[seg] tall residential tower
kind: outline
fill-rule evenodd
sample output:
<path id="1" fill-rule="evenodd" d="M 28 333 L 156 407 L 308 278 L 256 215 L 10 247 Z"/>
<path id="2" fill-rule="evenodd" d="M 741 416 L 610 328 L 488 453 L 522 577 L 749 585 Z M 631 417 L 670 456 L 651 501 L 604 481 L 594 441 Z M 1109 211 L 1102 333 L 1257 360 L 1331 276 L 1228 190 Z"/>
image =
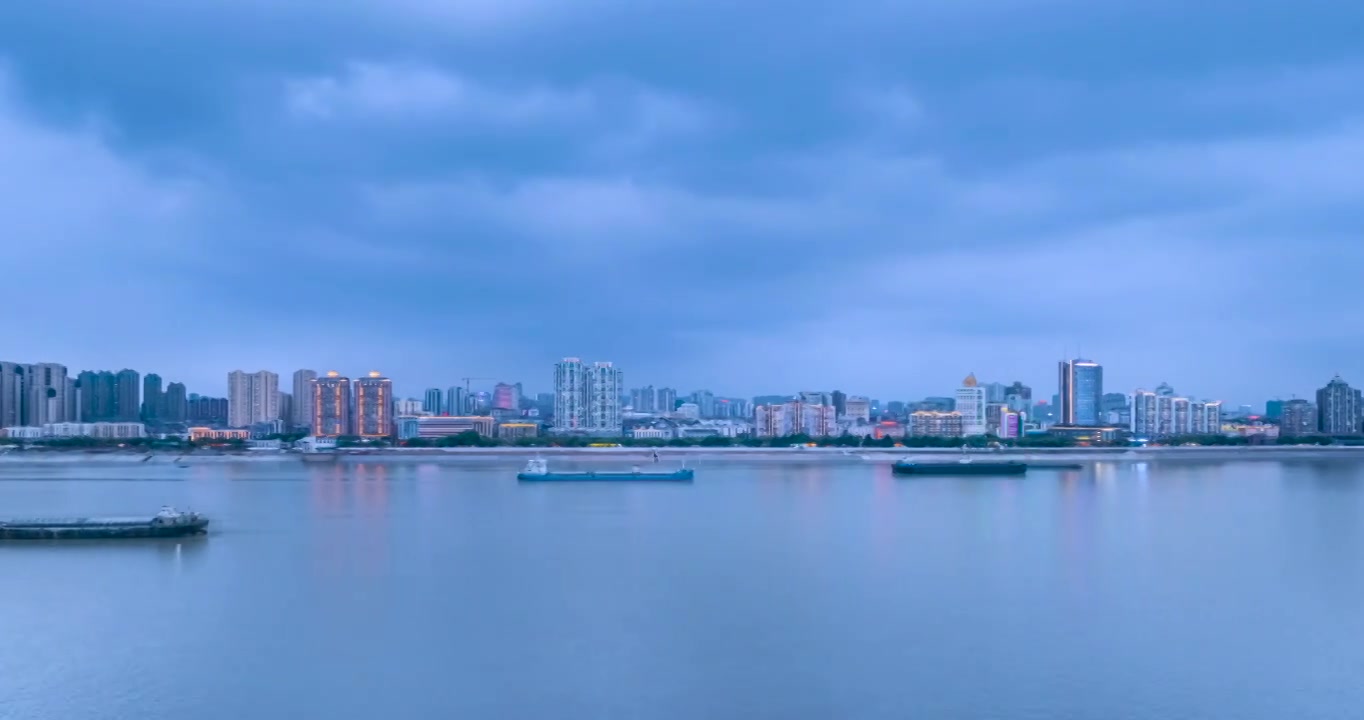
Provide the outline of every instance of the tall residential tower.
<path id="1" fill-rule="evenodd" d="M 311 404 L 313 415 L 310 424 L 311 430 L 315 435 L 332 437 L 352 434 L 352 392 L 350 378 L 342 377 L 337 371 L 330 371 L 323 377 L 317 378 L 312 384 L 313 395 Z"/>
<path id="2" fill-rule="evenodd" d="M 384 437 L 393 434 L 391 411 L 393 406 L 392 393 L 392 381 L 374 370 L 364 378 L 354 381 L 355 402 L 354 407 L 354 434 L 364 437 Z"/>
<path id="3" fill-rule="evenodd" d="M 313 414 L 312 403 L 314 393 L 312 385 L 317 378 L 317 372 L 309 369 L 301 369 L 294 372 L 292 378 L 292 416 L 289 420 L 292 426 L 298 428 L 310 428 Z"/>
<path id="4" fill-rule="evenodd" d="M 268 371 L 261 371 L 254 373 L 246 373 L 238 370 L 228 373 L 228 426 L 243 428 L 257 423 L 274 421 L 279 418 L 278 399 L 278 375 Z"/>

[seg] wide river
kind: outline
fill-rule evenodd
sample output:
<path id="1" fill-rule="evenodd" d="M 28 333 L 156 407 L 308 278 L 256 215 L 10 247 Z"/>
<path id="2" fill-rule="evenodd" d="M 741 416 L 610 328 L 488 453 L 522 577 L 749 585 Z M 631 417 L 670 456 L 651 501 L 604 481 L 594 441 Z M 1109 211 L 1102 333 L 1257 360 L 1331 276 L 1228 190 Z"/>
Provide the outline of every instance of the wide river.
<path id="1" fill-rule="evenodd" d="M 1033 471 L 1024 479 L 895 479 L 886 465 L 849 460 L 702 460 L 694 485 L 517 484 L 515 459 L 452 462 L 402 461 L 308 467 L 296 461 L 174 465 L 59 463 L 0 467 L 0 515 L 150 514 L 165 503 L 202 510 L 215 519 L 208 537 L 177 541 L 0 543 L 0 717 L 39 720 L 239 720 L 249 718 L 887 718 L 1300 719 L 1364 717 L 1364 463 L 1351 460 L 1101 463 L 1080 471 Z"/>

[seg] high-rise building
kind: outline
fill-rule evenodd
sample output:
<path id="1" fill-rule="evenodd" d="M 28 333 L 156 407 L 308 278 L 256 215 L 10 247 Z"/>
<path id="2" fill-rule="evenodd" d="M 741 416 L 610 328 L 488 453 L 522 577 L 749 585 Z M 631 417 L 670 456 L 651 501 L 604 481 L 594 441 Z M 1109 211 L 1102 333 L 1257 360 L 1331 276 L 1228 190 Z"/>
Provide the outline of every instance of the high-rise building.
<path id="1" fill-rule="evenodd" d="M 1337 374 L 1327 385 L 1317 391 L 1317 404 L 1319 419 L 1318 425 L 1320 432 L 1330 435 L 1349 435 L 1360 434 L 1361 414 L 1364 410 L 1364 402 L 1361 398 L 1361 391 L 1351 387 Z"/>
<path id="2" fill-rule="evenodd" d="M 642 388 L 637 388 L 630 391 L 630 405 L 634 412 L 643 413 L 652 413 L 656 412 L 656 395 L 653 386 L 649 386 Z"/>
<path id="3" fill-rule="evenodd" d="M 118 393 L 116 377 L 111 371 L 83 371 L 77 376 L 76 387 L 78 395 L 78 414 L 80 421 L 88 423 L 118 421 Z"/>
<path id="4" fill-rule="evenodd" d="M 184 383 L 172 382 L 167 385 L 165 393 L 164 406 L 164 420 L 168 423 L 184 423 L 188 416 L 186 389 Z"/>
<path id="5" fill-rule="evenodd" d="M 846 404 L 848 396 L 840 390 L 835 390 L 831 395 L 831 401 L 837 416 L 842 417 L 847 414 Z"/>
<path id="6" fill-rule="evenodd" d="M 422 411 L 437 416 L 446 413 L 445 407 L 444 394 L 439 388 L 429 388 L 425 391 L 421 409 Z"/>
<path id="7" fill-rule="evenodd" d="M 1304 399 L 1293 399 L 1286 401 L 1281 401 L 1281 414 L 1279 420 L 1281 437 L 1299 437 L 1311 435 L 1317 431 L 1318 423 L 1318 410 L 1316 405 Z"/>
<path id="8" fill-rule="evenodd" d="M 755 433 L 760 437 L 779 437 L 800 434 L 816 437 L 828 436 L 837 433 L 836 412 L 832 405 L 808 405 L 796 399 L 782 404 L 765 404 L 757 405 L 754 410 Z"/>
<path id="9" fill-rule="evenodd" d="M 991 382 L 980 386 L 984 389 L 987 403 L 994 403 L 1001 404 L 1006 402 L 1006 397 L 1009 386 L 996 382 Z"/>
<path id="10" fill-rule="evenodd" d="M 1060 425 L 1094 427 L 1102 424 L 1101 407 L 1101 400 L 1103 393 L 1102 366 L 1092 361 L 1077 359 L 1058 363 L 1058 381 L 1061 418 Z"/>
<path id="11" fill-rule="evenodd" d="M 980 386 L 974 374 L 969 374 L 964 380 L 961 388 L 956 391 L 955 404 L 956 412 L 960 415 L 962 423 L 962 433 L 966 436 L 984 435 L 988 432 L 986 410 L 987 404 L 985 388 Z"/>
<path id="12" fill-rule="evenodd" d="M 838 429 L 836 410 L 832 404 L 824 405 L 801 405 L 801 432 L 812 437 L 827 437 L 837 434 Z"/>
<path id="13" fill-rule="evenodd" d="M 555 366 L 555 378 L 554 429 L 560 431 L 578 431 L 588 429 L 587 408 L 588 382 L 587 371 L 580 358 L 566 357 Z"/>
<path id="14" fill-rule="evenodd" d="M 292 428 L 294 413 L 294 398 L 292 394 L 279 391 L 277 405 L 279 412 L 279 418 L 287 428 Z"/>
<path id="15" fill-rule="evenodd" d="M 67 409 L 66 393 L 68 389 L 66 366 L 55 363 L 38 363 L 25 366 L 25 394 L 24 417 L 21 424 L 27 426 L 38 426 L 66 421 L 65 413 Z"/>
<path id="16" fill-rule="evenodd" d="M 0 428 L 20 426 L 23 422 L 24 412 L 24 399 L 26 366 L 19 363 L 7 361 L 0 361 Z"/>
<path id="17" fill-rule="evenodd" d="M 1008 405 L 1010 410 L 1014 412 L 1021 413 L 1030 412 L 1032 405 L 1032 392 L 1031 388 L 1020 381 L 1016 381 L 1006 388 L 1004 403 Z"/>
<path id="18" fill-rule="evenodd" d="M 141 412 L 141 380 L 140 375 L 137 371 L 125 368 L 115 375 L 116 420 L 120 422 L 137 422 Z"/>
<path id="19" fill-rule="evenodd" d="M 227 424 L 229 403 L 227 398 L 202 397 L 196 394 L 190 394 L 187 400 L 187 422 L 197 425 L 212 426 L 219 426 Z"/>
<path id="20" fill-rule="evenodd" d="M 1158 436 L 1158 397 L 1156 393 L 1139 389 L 1133 393 L 1130 413 L 1131 417 L 1130 430 L 1137 439 L 1150 439 Z"/>
<path id="21" fill-rule="evenodd" d="M 144 423 L 154 423 L 160 421 L 164 408 L 164 401 L 162 387 L 162 379 L 157 373 L 150 373 L 143 378 L 141 417 Z"/>
<path id="22" fill-rule="evenodd" d="M 886 407 L 886 414 L 893 418 L 899 419 L 906 415 L 906 403 L 903 401 L 890 401 Z"/>
<path id="23" fill-rule="evenodd" d="M 364 437 L 384 437 L 392 434 L 392 381 L 373 370 L 364 378 L 354 381 L 355 402 L 354 407 L 354 434 Z"/>
<path id="24" fill-rule="evenodd" d="M 700 418 L 712 418 L 716 417 L 716 398 L 713 392 L 706 390 L 696 390 L 692 396 L 692 402 L 697 405 Z"/>
<path id="25" fill-rule="evenodd" d="M 1279 420 L 1282 416 L 1283 408 L 1285 401 L 1281 400 L 1271 400 L 1266 402 L 1265 419 L 1273 421 Z"/>
<path id="26" fill-rule="evenodd" d="M 1222 405 L 1221 401 L 1192 402 L 1190 411 L 1191 415 L 1191 433 L 1198 435 L 1215 435 L 1221 433 Z"/>
<path id="27" fill-rule="evenodd" d="M 65 379 L 66 390 L 65 391 L 65 405 L 63 413 L 68 422 L 74 422 L 79 416 L 79 395 L 76 384 L 76 380 L 68 374 Z"/>
<path id="28" fill-rule="evenodd" d="M 292 389 L 293 405 L 289 423 L 295 428 L 310 428 L 312 419 L 312 402 L 314 395 L 312 384 L 317 378 L 317 372 L 309 369 L 301 369 L 294 372 L 292 376 Z"/>
<path id="29" fill-rule="evenodd" d="M 315 379 L 312 384 L 313 394 L 313 417 L 310 424 L 313 435 L 334 437 L 352 434 L 352 392 L 350 378 L 342 377 L 337 371 L 329 371 L 325 376 Z"/>
<path id="30" fill-rule="evenodd" d="M 278 375 L 268 371 L 259 371 L 255 373 L 248 373 L 238 370 L 228 373 L 228 398 L 229 402 L 228 423 L 231 427 L 248 427 L 254 424 L 269 422 L 279 419 L 278 396 Z"/>
<path id="31" fill-rule="evenodd" d="M 825 405 L 832 406 L 832 393 L 823 391 L 803 391 L 798 394 L 797 398 L 804 404 L 809 405 Z"/>
<path id="32" fill-rule="evenodd" d="M 676 409 L 677 405 L 677 391 L 673 388 L 658 388 L 656 396 L 656 402 L 654 411 L 661 413 L 669 413 Z"/>
<path id="33" fill-rule="evenodd" d="M 869 398 L 865 396 L 854 396 L 844 396 L 844 408 L 842 417 L 850 421 L 860 423 L 869 423 L 871 416 L 871 403 Z"/>
<path id="34" fill-rule="evenodd" d="M 473 409 L 468 396 L 468 392 L 465 387 L 456 386 L 452 386 L 447 389 L 445 404 L 443 407 L 443 414 L 453 416 L 461 416 L 469 414 Z"/>
<path id="35" fill-rule="evenodd" d="M 503 383 L 497 383 L 494 388 L 492 398 L 492 409 L 514 411 L 518 410 L 520 403 L 520 394 L 518 385 Z"/>
<path id="36" fill-rule="evenodd" d="M 1217 434 L 1221 432 L 1221 417 L 1222 403 L 1218 401 L 1194 401 L 1187 398 L 1138 389 L 1131 395 L 1130 404 L 1124 411 L 1129 417 L 1128 426 L 1135 437 L 1142 439 L 1157 439 L 1185 435 Z"/>
<path id="37" fill-rule="evenodd" d="M 610 362 L 595 362 L 587 371 L 587 396 L 588 429 L 598 432 L 619 432 L 621 428 L 620 400 L 623 387 L 623 373 Z"/>

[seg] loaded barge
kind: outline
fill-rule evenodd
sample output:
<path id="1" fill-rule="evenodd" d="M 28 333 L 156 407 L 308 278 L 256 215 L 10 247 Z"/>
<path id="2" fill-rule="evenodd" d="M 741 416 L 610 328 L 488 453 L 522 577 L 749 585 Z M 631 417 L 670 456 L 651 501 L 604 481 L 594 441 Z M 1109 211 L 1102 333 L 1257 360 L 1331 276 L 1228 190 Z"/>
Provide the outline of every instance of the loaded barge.
<path id="1" fill-rule="evenodd" d="M 207 533 L 208 518 L 198 513 L 177 511 L 169 507 L 164 507 L 153 517 L 112 517 L 37 519 L 0 519 L 0 540 L 49 539 L 105 539 L 175 537 Z"/>
<path id="2" fill-rule="evenodd" d="M 961 476 L 1014 476 L 1026 474 L 1029 465 L 1016 461 L 995 461 L 977 462 L 967 459 L 954 462 L 922 462 L 898 461 L 892 467 L 892 473 L 899 475 L 942 476 L 946 475 Z"/>
<path id="3" fill-rule="evenodd" d="M 532 459 L 517 476 L 517 480 L 528 482 L 561 481 L 624 481 L 689 482 L 694 479 L 694 470 L 685 467 L 674 471 L 654 472 L 643 471 L 637 466 L 627 472 L 550 472 L 544 459 Z"/>

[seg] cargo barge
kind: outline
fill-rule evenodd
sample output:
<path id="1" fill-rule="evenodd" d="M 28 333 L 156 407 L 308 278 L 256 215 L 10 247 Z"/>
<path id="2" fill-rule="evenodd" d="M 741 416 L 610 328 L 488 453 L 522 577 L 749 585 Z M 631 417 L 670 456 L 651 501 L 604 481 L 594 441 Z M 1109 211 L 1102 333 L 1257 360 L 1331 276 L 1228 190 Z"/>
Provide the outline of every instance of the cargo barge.
<path id="1" fill-rule="evenodd" d="M 552 472 L 548 470 L 547 463 L 542 459 L 531 459 L 517 477 L 518 481 L 531 482 L 560 481 L 618 481 L 689 482 L 694 479 L 694 470 L 685 467 L 674 471 L 643 471 L 637 466 L 630 471 L 620 472 L 597 472 L 593 471 L 575 472 Z"/>
<path id="2" fill-rule="evenodd" d="M 892 473 L 899 475 L 944 476 L 1015 476 L 1026 474 L 1029 466 L 1025 463 L 1014 461 L 997 461 L 975 462 L 968 459 L 954 462 L 920 462 L 898 461 L 892 467 Z"/>
<path id="3" fill-rule="evenodd" d="M 107 539 L 176 537 L 207 533 L 208 518 L 198 513 L 177 511 L 169 507 L 164 507 L 153 517 L 137 517 L 0 519 L 0 540 L 85 539 Z"/>

